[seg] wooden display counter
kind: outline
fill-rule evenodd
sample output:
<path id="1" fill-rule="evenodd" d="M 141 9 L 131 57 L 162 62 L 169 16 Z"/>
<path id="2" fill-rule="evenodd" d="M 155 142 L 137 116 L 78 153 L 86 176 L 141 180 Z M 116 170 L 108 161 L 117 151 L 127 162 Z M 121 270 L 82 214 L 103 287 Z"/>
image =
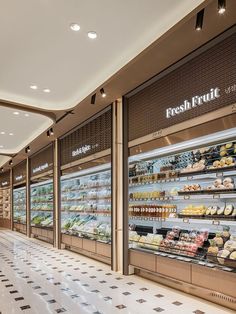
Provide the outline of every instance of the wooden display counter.
<path id="1" fill-rule="evenodd" d="M 11 223 L 10 219 L 0 218 L 0 227 L 2 228 L 11 229 Z"/>
<path id="2" fill-rule="evenodd" d="M 165 257 L 158 256 L 152 253 L 144 252 L 131 249 L 129 251 L 129 264 L 134 267 L 136 274 L 146 278 L 182 291 L 205 299 L 218 304 L 222 305 L 231 309 L 236 310 L 236 273 L 232 272 L 228 272 L 217 268 L 212 268 Z"/>
<path id="3" fill-rule="evenodd" d="M 35 227 L 31 227 L 31 237 L 33 237 L 48 243 L 53 244 L 53 229 L 51 228 L 45 228 L 39 227 L 33 226 Z"/>
<path id="4" fill-rule="evenodd" d="M 19 223 L 15 223 L 15 221 L 13 227 L 14 231 L 15 231 L 25 234 L 27 233 L 26 226 L 26 224 Z"/>
<path id="5" fill-rule="evenodd" d="M 62 244 L 64 244 L 66 249 L 85 255 L 89 257 L 100 261 L 110 265 L 111 263 L 111 245 L 109 244 L 97 241 L 70 235 L 62 234 L 61 237 Z"/>

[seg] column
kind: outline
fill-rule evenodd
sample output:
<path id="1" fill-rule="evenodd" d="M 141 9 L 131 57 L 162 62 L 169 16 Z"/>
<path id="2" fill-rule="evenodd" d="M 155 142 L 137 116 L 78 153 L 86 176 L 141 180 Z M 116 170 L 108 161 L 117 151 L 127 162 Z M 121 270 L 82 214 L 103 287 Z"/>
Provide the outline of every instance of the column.
<path id="1" fill-rule="evenodd" d="M 31 205 L 30 198 L 31 200 L 30 191 L 30 161 L 29 156 L 26 161 L 26 235 L 29 237 L 31 237 Z"/>
<path id="2" fill-rule="evenodd" d="M 53 174 L 54 194 L 54 247 L 58 248 L 59 250 L 61 247 L 61 215 L 60 188 L 60 153 L 59 144 L 60 144 L 58 139 L 56 139 L 54 143 L 54 151 L 53 149 L 54 154 L 53 169 Z"/>

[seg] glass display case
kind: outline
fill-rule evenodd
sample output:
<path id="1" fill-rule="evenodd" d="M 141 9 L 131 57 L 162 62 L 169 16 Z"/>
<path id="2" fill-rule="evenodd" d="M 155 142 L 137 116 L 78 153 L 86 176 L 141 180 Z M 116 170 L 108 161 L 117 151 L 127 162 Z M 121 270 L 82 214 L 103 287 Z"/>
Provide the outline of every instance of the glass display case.
<path id="1" fill-rule="evenodd" d="M 90 169 L 91 173 L 85 175 L 78 173 L 62 177 L 61 186 L 61 200 L 62 220 L 61 229 L 63 233 L 66 233 L 95 240 L 103 241 L 110 244 L 111 238 L 111 170 L 105 170 L 95 173 L 92 171 L 95 169 Z"/>
<path id="2" fill-rule="evenodd" d="M 191 150 L 174 147 L 171 154 L 165 148 L 130 157 L 129 166 L 129 249 L 152 253 L 156 255 L 212 267 L 221 268 L 230 271 L 236 271 L 236 139 L 235 141 L 219 142 L 219 144 L 196 148 Z"/>
<path id="3" fill-rule="evenodd" d="M 25 187 L 15 188 L 13 191 L 13 217 L 14 225 L 17 224 L 21 224 L 26 225 L 26 187 L 24 186 Z"/>
<path id="4" fill-rule="evenodd" d="M 106 259 L 110 259 L 111 253 L 111 174 L 110 164 L 107 164 L 80 171 L 76 173 L 65 175 L 61 177 L 61 223 L 62 241 L 68 248 L 80 250 L 80 252 L 95 258 L 96 254 L 102 257 L 107 261 Z M 92 256 L 88 254 L 93 252 Z"/>
<path id="5" fill-rule="evenodd" d="M 54 211 L 53 204 L 53 184 L 52 180 L 48 181 L 47 181 L 34 184 L 31 185 L 31 227 L 46 228 L 53 228 L 53 209 Z"/>

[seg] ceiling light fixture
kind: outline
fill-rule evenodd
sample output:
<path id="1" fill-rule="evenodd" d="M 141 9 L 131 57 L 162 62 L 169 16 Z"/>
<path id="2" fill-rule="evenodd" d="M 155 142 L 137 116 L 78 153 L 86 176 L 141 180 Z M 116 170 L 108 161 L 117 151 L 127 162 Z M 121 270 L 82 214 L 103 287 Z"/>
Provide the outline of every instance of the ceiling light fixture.
<path id="1" fill-rule="evenodd" d="M 102 89 L 101 87 L 100 92 L 103 98 L 107 97 L 106 96 L 106 94 L 103 88 Z"/>
<path id="2" fill-rule="evenodd" d="M 49 88 L 45 88 L 44 90 L 43 88 L 43 92 L 48 93 L 52 92 L 51 91 Z"/>
<path id="3" fill-rule="evenodd" d="M 13 161 L 11 159 L 9 162 L 10 167 L 12 164 L 13 166 Z"/>
<path id="4" fill-rule="evenodd" d="M 15 115 L 19 115 L 19 113 L 20 112 L 16 111 L 12 113 Z"/>
<path id="5" fill-rule="evenodd" d="M 36 85 L 30 85 L 30 88 L 34 90 L 37 90 L 38 88 L 38 86 Z"/>
<path id="6" fill-rule="evenodd" d="M 70 26 L 70 29 L 77 32 L 78 31 L 80 30 L 80 26 L 76 23 L 72 23 Z"/>
<path id="7" fill-rule="evenodd" d="M 47 134 L 47 137 L 53 136 L 54 134 L 53 128 L 49 129 L 51 130 L 48 130 L 46 134 Z"/>
<path id="8" fill-rule="evenodd" d="M 96 39 L 97 37 L 97 33 L 94 31 L 89 31 L 88 33 L 88 37 L 91 39 Z"/>
<path id="9" fill-rule="evenodd" d="M 201 31 L 203 26 L 204 10 L 203 8 L 202 10 L 197 13 L 196 24 L 195 28 L 197 31 Z"/>
<path id="10" fill-rule="evenodd" d="M 91 100 L 91 104 L 94 105 L 96 101 L 96 93 L 92 95 Z"/>
<path id="11" fill-rule="evenodd" d="M 25 117 L 29 117 L 29 114 L 27 113 L 26 112 Z"/>
<path id="12" fill-rule="evenodd" d="M 224 14 L 226 10 L 226 0 L 218 0 L 218 13 L 220 14 Z"/>
<path id="13" fill-rule="evenodd" d="M 0 170 L 1 170 L 2 173 L 4 170 L 4 168 L 2 166 Z"/>
<path id="14" fill-rule="evenodd" d="M 3 130 L 0 134 L 3 135 L 5 135 L 5 132 Z"/>
<path id="15" fill-rule="evenodd" d="M 29 146 L 25 148 L 25 152 L 27 155 L 30 151 L 30 146 Z"/>
<path id="16" fill-rule="evenodd" d="M 15 135 L 13 133 L 9 133 L 10 137 L 11 136 Z"/>
<path id="17" fill-rule="evenodd" d="M 0 148 L 3 148 L 5 146 L 1 145 L 0 144 Z"/>

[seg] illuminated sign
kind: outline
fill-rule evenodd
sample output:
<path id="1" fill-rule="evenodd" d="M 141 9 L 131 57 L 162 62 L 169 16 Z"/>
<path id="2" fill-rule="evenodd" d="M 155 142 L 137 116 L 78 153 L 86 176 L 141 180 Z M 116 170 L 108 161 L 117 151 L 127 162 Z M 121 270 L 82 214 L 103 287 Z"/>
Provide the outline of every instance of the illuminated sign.
<path id="1" fill-rule="evenodd" d="M 49 166 L 49 164 L 47 163 L 44 164 L 37 167 L 32 170 L 33 172 L 33 174 L 40 172 L 48 168 Z"/>
<path id="2" fill-rule="evenodd" d="M 197 95 L 192 97 L 193 98 L 189 101 L 190 100 L 184 100 L 184 102 L 179 106 L 172 108 L 171 107 L 167 109 L 166 110 L 166 118 L 171 118 L 175 116 L 202 105 L 212 101 L 220 97 L 220 90 L 217 86 L 216 88 L 211 88 L 209 92 L 200 96 Z"/>

